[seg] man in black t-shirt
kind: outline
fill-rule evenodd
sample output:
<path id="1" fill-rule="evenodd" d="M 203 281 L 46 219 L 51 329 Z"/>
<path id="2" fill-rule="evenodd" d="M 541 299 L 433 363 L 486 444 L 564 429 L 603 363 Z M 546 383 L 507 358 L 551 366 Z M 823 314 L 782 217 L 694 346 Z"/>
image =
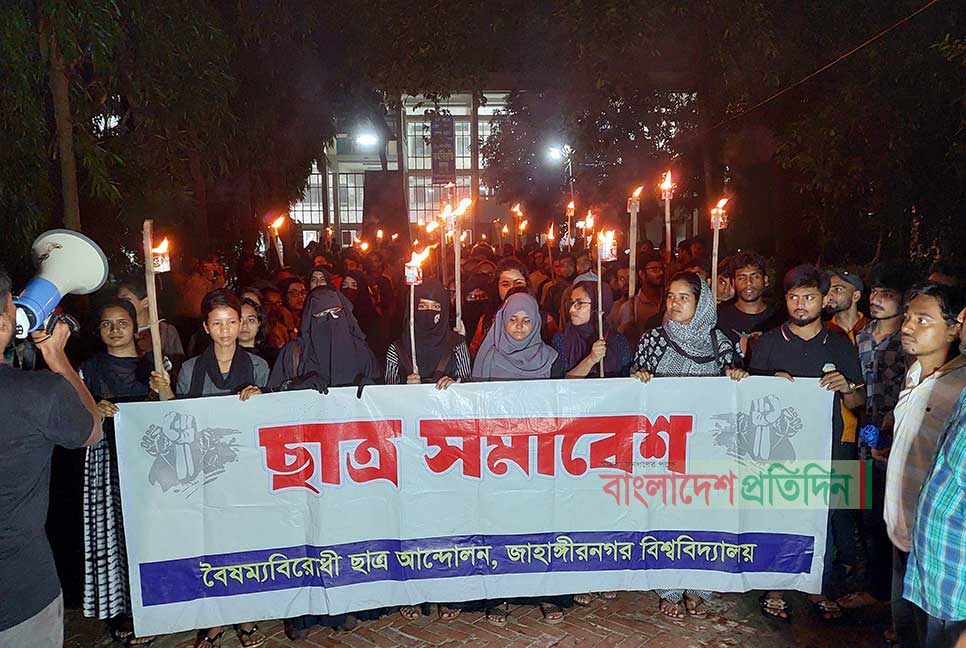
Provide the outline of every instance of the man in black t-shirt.
<path id="1" fill-rule="evenodd" d="M 12 302 L 10 277 L 0 268 L 0 646 L 28 646 L 32 648 L 60 648 L 63 643 L 63 600 L 52 554 L 44 529 L 48 506 L 51 457 L 54 445 L 75 448 L 96 443 L 101 437 L 101 424 L 94 400 L 67 359 L 63 349 L 71 332 L 65 324 L 58 322 L 52 334 L 40 333 L 33 338 L 51 371 L 24 372 L 3 363 L 2 352 L 9 344 L 15 332 L 16 310 Z"/>
<path id="2" fill-rule="evenodd" d="M 736 255 L 732 261 L 734 276 L 735 299 L 731 302 L 723 304 L 718 308 L 718 320 L 717 327 L 732 339 L 735 343 L 739 344 L 747 365 L 755 342 L 759 335 L 780 325 L 785 320 L 785 310 L 777 307 L 769 307 L 764 301 L 764 291 L 767 285 L 766 263 L 764 257 L 752 250 Z"/>
<path id="3" fill-rule="evenodd" d="M 829 277 L 813 266 L 805 265 L 792 268 L 784 278 L 786 306 L 789 318 L 785 324 L 762 335 L 755 346 L 750 365 L 751 374 L 781 376 L 791 381 L 796 377 L 820 378 L 820 387 L 835 392 L 830 440 L 832 459 L 855 459 L 855 444 L 842 442 L 843 427 L 841 405 L 857 412 L 865 406 L 865 389 L 861 382 L 862 373 L 857 351 L 846 337 L 827 329 L 821 318 L 823 302 L 830 286 Z M 826 541 L 822 590 L 824 594 L 810 596 L 813 606 L 820 617 L 829 622 L 841 618 L 842 613 L 837 603 L 825 597 L 831 584 L 833 545 L 838 551 L 840 564 L 854 565 L 855 539 L 834 530 L 847 528 L 849 510 L 831 511 L 829 532 Z M 761 600 L 762 612 L 783 620 L 788 617 L 783 594 L 773 591 L 766 594 Z"/>

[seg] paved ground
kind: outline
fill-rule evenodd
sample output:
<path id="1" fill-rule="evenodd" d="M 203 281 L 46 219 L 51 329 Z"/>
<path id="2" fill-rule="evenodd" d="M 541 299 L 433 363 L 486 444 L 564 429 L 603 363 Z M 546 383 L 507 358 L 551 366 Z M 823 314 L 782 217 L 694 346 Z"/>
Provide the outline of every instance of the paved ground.
<path id="1" fill-rule="evenodd" d="M 616 601 L 596 600 L 590 607 L 569 609 L 564 623 L 552 626 L 544 623 L 538 610 L 532 607 L 515 607 L 508 626 L 501 629 L 488 624 L 480 613 L 464 614 L 458 619 L 447 622 L 428 616 L 408 622 L 397 614 L 362 624 L 351 632 L 316 629 L 305 642 L 287 641 L 279 621 L 261 622 L 261 628 L 269 636 L 266 648 L 351 648 L 436 646 L 482 648 L 656 647 L 664 648 L 878 648 L 883 645 L 881 638 L 888 616 L 888 608 L 884 606 L 853 612 L 847 620 L 836 626 L 821 623 L 810 611 L 806 599 L 798 595 L 791 596 L 794 621 L 789 625 L 772 623 L 760 615 L 755 594 L 716 596 L 708 619 L 674 622 L 657 612 L 657 597 L 650 593 L 622 593 Z M 66 648 L 89 648 L 113 645 L 102 623 L 83 618 L 77 610 L 68 610 Z M 194 645 L 194 633 L 182 633 L 161 638 L 153 644 L 157 648 L 188 648 Z M 225 648 L 235 648 L 240 645 L 230 629 L 221 645 Z"/>

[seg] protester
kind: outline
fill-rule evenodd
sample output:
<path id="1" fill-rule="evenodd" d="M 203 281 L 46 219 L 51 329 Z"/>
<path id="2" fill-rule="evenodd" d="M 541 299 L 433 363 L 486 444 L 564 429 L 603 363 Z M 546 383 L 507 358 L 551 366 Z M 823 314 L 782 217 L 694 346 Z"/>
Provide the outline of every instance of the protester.
<path id="1" fill-rule="evenodd" d="M 946 423 L 966 385 L 966 356 L 959 355 L 960 325 L 956 318 L 963 305 L 954 290 L 940 284 L 917 284 L 907 293 L 904 319 L 901 329 L 902 349 L 913 362 L 907 372 L 904 388 L 895 407 L 894 434 L 888 460 L 885 491 L 884 516 L 890 538 L 895 548 L 893 567 L 893 603 L 895 630 L 903 645 L 916 646 L 914 610 L 901 599 L 901 589 L 911 544 L 917 498 L 930 471 Z"/>
<path id="2" fill-rule="evenodd" d="M 573 283 L 577 283 L 583 281 L 597 282 L 598 277 L 594 269 L 594 263 L 590 256 L 586 254 L 581 254 L 576 261 L 576 272 L 577 276 L 574 278 Z"/>
<path id="3" fill-rule="evenodd" d="M 247 299 L 252 301 L 261 307 L 263 303 L 263 298 L 262 291 L 258 288 L 250 286 L 246 286 L 239 289 L 237 292 L 239 299 L 243 301 Z"/>
<path id="4" fill-rule="evenodd" d="M 389 346 L 386 356 L 385 384 L 402 384 L 434 383 L 440 389 L 444 389 L 454 382 L 460 382 L 469 378 L 471 373 L 471 361 L 467 344 L 463 336 L 452 330 L 449 325 L 449 299 L 446 291 L 437 279 L 427 279 L 415 288 L 416 313 L 414 324 L 418 373 L 413 371 L 409 322 L 409 306 L 407 302 L 402 337 Z"/>
<path id="5" fill-rule="evenodd" d="M 891 567 L 893 548 L 888 536 L 883 516 L 886 462 L 893 435 L 893 410 L 903 386 L 907 364 L 900 340 L 903 295 L 910 282 L 908 268 L 893 264 L 881 264 L 873 269 L 870 283 L 869 304 L 870 324 L 855 335 L 867 393 L 865 413 L 861 423 L 875 430 L 874 448 L 865 439 L 859 438 L 859 459 L 872 459 L 872 497 L 871 508 L 859 512 L 859 538 L 866 560 L 863 581 L 857 590 L 838 599 L 839 606 L 847 609 L 868 606 L 891 596 Z M 891 629 L 888 638 L 894 639 Z"/>
<path id="6" fill-rule="evenodd" d="M 718 267 L 716 293 L 716 301 L 718 305 L 732 302 L 735 298 L 736 292 L 734 282 L 734 274 L 733 257 L 729 257 L 719 262 Z"/>
<path id="7" fill-rule="evenodd" d="M 584 281 L 574 286 L 566 307 L 567 316 L 563 329 L 554 336 L 553 343 L 554 348 L 563 360 L 567 378 L 599 377 L 598 362 L 604 361 L 605 377 L 627 376 L 632 358 L 630 346 L 624 335 L 611 330 L 605 318 L 602 331 L 598 329 L 598 310 L 609 313 L 612 302 L 609 286 L 602 286 L 603 302 L 598 306 L 597 283 Z"/>
<path id="8" fill-rule="evenodd" d="M 150 365 L 144 363 L 152 357 L 140 358 L 135 341 L 137 314 L 131 302 L 124 300 L 112 300 L 100 307 L 95 318 L 97 331 L 105 349 L 84 362 L 81 371 L 82 378 L 97 402 L 97 410 L 103 419 L 105 437 L 87 450 L 84 471 L 84 616 L 107 621 L 111 635 L 117 641 L 133 646 L 151 644 L 153 636 L 134 637 L 127 566 L 127 560 L 113 422 L 113 416 L 118 412 L 117 403 L 143 400 L 150 391 L 147 381 Z"/>
<path id="9" fill-rule="evenodd" d="M 240 349 L 238 342 L 242 305 L 234 293 L 224 289 L 217 289 L 203 297 L 201 309 L 204 332 L 211 337 L 211 343 L 200 355 L 186 361 L 179 375 L 175 392 L 178 398 L 188 398 L 237 394 L 242 402 L 258 394 L 268 381 L 269 369 L 264 359 Z M 235 628 L 243 648 L 256 648 L 268 640 L 255 623 L 242 623 Z M 196 648 L 216 648 L 225 632 L 220 626 L 200 631 Z M 149 385 L 154 392 L 170 387 L 170 378 L 167 372 L 151 371 Z"/>
<path id="10" fill-rule="evenodd" d="M 666 269 L 664 261 L 659 253 L 652 251 L 639 258 L 637 262 L 637 268 L 639 291 L 635 296 L 631 296 L 622 308 L 619 319 L 618 331 L 624 335 L 632 344 L 637 344 L 646 329 L 647 322 L 661 311 L 664 305 Z"/>
<path id="11" fill-rule="evenodd" d="M 696 274 L 685 272 L 672 276 L 667 295 L 667 310 L 663 326 L 650 331 L 642 337 L 631 368 L 632 376 L 646 383 L 653 377 L 678 376 L 726 376 L 738 382 L 749 374 L 735 364 L 741 359 L 730 338 L 716 330 L 716 312 L 709 288 Z M 676 619 L 684 618 L 686 609 L 688 615 L 698 618 L 706 617 L 711 593 L 703 590 L 658 590 L 660 611 L 667 616 Z"/>
<path id="12" fill-rule="evenodd" d="M 541 317 L 536 300 L 529 293 L 519 292 L 509 295 L 497 313 L 477 356 L 472 374 L 474 380 L 532 380 L 564 377 L 564 365 L 557 352 L 541 340 Z M 571 602 L 571 597 L 539 597 L 539 606 L 546 622 L 553 624 L 560 623 L 564 617 L 563 608 Z M 486 607 L 486 619 L 497 627 L 506 625 L 510 612 L 505 602 L 489 601 Z M 515 600 L 519 604 L 530 604 L 530 600 Z"/>
<path id="13" fill-rule="evenodd" d="M 316 265 L 310 271 L 308 291 L 320 286 L 327 286 L 337 288 L 334 283 L 330 270 L 326 266 Z"/>
<path id="14" fill-rule="evenodd" d="M 555 278 L 545 285 L 540 305 L 543 311 L 551 314 L 559 312 L 564 290 L 571 286 L 575 271 L 575 264 L 572 257 L 564 255 L 553 260 Z"/>
<path id="15" fill-rule="evenodd" d="M 961 394 L 939 438 L 938 448 L 930 468 L 925 475 L 915 511 L 903 586 L 903 597 L 915 606 L 916 637 L 918 642 L 909 645 L 962 648 L 966 641 L 966 530 L 966 483 L 963 478 L 963 467 L 966 463 L 966 389 Z M 966 356 L 966 308 L 956 317 L 960 328 L 959 353 Z"/>
<path id="16" fill-rule="evenodd" d="M 789 270 L 784 279 L 786 307 L 789 319 L 785 324 L 762 335 L 752 354 L 750 366 L 752 373 L 777 376 L 792 380 L 796 377 L 820 378 L 819 387 L 835 392 L 832 416 L 831 459 L 855 459 L 855 445 L 842 441 L 843 426 L 842 404 L 854 411 L 865 406 L 865 390 L 860 381 L 862 374 L 857 352 L 847 338 L 829 330 L 821 320 L 822 307 L 829 288 L 829 279 L 823 272 L 811 265 L 800 265 Z M 831 621 L 841 618 L 842 612 L 838 604 L 827 597 L 833 582 L 833 547 L 843 555 L 843 564 L 854 565 L 855 538 L 835 537 L 830 516 L 824 562 L 822 593 L 809 596 L 815 611 L 822 620 Z M 782 592 L 769 591 L 760 598 L 760 610 L 767 618 L 790 621 L 790 610 Z M 736 278 L 740 293 L 751 298 L 763 283 L 755 275 L 760 269 L 756 261 L 753 266 L 739 260 L 736 264 Z M 764 448 L 762 458 L 767 457 L 770 449 Z"/>
<path id="17" fill-rule="evenodd" d="M 32 648 L 62 648 L 64 635 L 63 598 L 51 548 L 44 529 L 49 497 L 51 457 L 55 444 L 67 448 L 91 447 L 102 439 L 101 419 L 94 399 L 63 352 L 71 331 L 66 324 L 58 321 L 49 335 L 44 330 L 34 334 L 33 339 L 50 371 L 25 372 L 7 365 L 0 351 L 0 410 L 3 414 L 0 432 L 0 504 L 0 646 L 28 646 Z M 16 332 L 16 309 L 12 300 L 10 276 L 0 267 L 0 349 L 5 350 Z"/>
<path id="18" fill-rule="evenodd" d="M 298 337 L 287 344 L 282 350 L 269 378 L 268 387 L 279 388 L 285 382 L 303 378 L 308 379 L 312 386 L 319 389 L 357 384 L 360 380 L 373 381 L 380 375 L 375 357 L 366 343 L 366 337 L 354 315 L 352 304 L 345 294 L 326 287 L 320 287 L 313 290 L 306 302 Z"/>
<path id="19" fill-rule="evenodd" d="M 551 278 L 546 272 L 546 255 L 542 249 L 533 252 L 533 260 L 530 266 L 532 270 L 529 275 L 529 282 L 532 287 L 537 295 L 543 284 Z"/>
<path id="20" fill-rule="evenodd" d="M 766 261 L 759 253 L 748 251 L 736 255 L 733 261 L 735 289 L 737 300 L 729 304 L 722 304 L 718 309 L 718 327 L 740 345 L 747 364 L 756 339 L 763 333 L 780 325 L 784 319 L 784 311 L 776 306 L 770 306 L 765 302 L 764 293 L 768 284 Z"/>
<path id="21" fill-rule="evenodd" d="M 272 371 L 267 385 L 274 390 L 311 389 L 322 392 L 331 387 L 346 386 L 375 381 L 379 373 L 375 357 L 367 345 L 365 336 L 354 316 L 352 305 L 346 295 L 328 287 L 317 287 L 311 292 L 304 307 L 299 335 L 284 347 Z M 306 638 L 315 625 L 348 629 L 354 628 L 360 618 L 371 618 L 381 614 L 381 610 L 332 615 L 309 614 L 286 619 L 284 623 L 286 636 L 293 641 Z"/>
<path id="22" fill-rule="evenodd" d="M 153 350 L 150 328 L 150 316 L 146 285 L 143 277 L 131 277 L 118 284 L 116 292 L 116 297 L 130 302 L 136 310 L 137 316 L 137 330 L 135 334 L 135 342 L 139 355 L 143 355 Z M 176 374 L 186 356 L 178 330 L 163 319 L 159 319 L 159 329 L 162 355 L 170 361 L 173 367 L 172 373 Z"/>
<path id="23" fill-rule="evenodd" d="M 226 284 L 225 268 L 217 254 L 211 253 L 202 260 L 194 260 L 192 272 L 185 280 L 179 291 L 180 297 L 178 312 L 179 318 L 177 325 L 183 339 L 189 339 L 196 331 L 200 322 L 201 315 L 200 306 L 204 296 L 216 289 L 224 288 Z"/>
<path id="24" fill-rule="evenodd" d="M 373 301 L 366 276 L 360 271 L 348 271 L 344 277 L 340 289 L 352 305 L 354 317 L 365 335 L 369 345 L 375 352 L 379 346 L 385 347 L 380 320 L 380 315 Z"/>
<path id="25" fill-rule="evenodd" d="M 262 358 L 271 367 L 277 354 L 276 350 L 266 345 L 266 336 L 264 328 L 265 318 L 264 312 L 259 304 L 251 299 L 246 298 L 241 300 L 241 317 L 238 338 L 238 344 L 240 348 Z"/>
<path id="26" fill-rule="evenodd" d="M 282 295 L 284 309 L 287 314 L 286 319 L 292 330 L 297 330 L 298 325 L 308 292 L 304 280 L 298 277 L 294 277 L 282 280 L 279 284 L 279 289 Z"/>

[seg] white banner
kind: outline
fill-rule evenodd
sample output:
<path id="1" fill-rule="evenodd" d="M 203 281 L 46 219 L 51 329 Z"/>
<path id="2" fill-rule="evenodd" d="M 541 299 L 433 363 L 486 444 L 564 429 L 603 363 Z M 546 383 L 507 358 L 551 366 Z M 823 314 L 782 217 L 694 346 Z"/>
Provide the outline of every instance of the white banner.
<path id="1" fill-rule="evenodd" d="M 261 619 L 344 612 L 428 601 L 448 602 L 597 591 L 690 588 L 723 591 L 762 589 L 820 592 L 829 492 L 843 489 L 830 472 L 832 396 L 812 379 L 748 378 L 737 384 L 725 378 L 657 379 L 645 385 L 631 378 L 458 384 L 440 392 L 430 385 L 367 386 L 359 398 L 354 388 L 261 395 L 242 403 L 236 396 L 121 405 L 115 421 L 133 607 L 138 634 L 157 634 Z"/>

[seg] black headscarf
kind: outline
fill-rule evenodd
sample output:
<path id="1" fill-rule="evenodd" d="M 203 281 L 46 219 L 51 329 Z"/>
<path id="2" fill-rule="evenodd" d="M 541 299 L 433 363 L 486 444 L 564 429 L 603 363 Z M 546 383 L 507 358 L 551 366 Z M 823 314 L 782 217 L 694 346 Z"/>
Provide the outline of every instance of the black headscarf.
<path id="1" fill-rule="evenodd" d="M 582 281 L 573 286 L 582 288 L 587 294 L 591 303 L 589 321 L 581 325 L 576 325 L 569 321 L 569 312 L 567 323 L 563 330 L 564 339 L 563 350 L 565 369 L 569 371 L 583 360 L 589 353 L 594 342 L 602 336 L 607 339 L 609 331 L 607 319 L 613 303 L 613 298 L 610 286 L 605 283 L 601 286 L 603 304 L 599 306 L 597 296 L 597 281 Z M 622 370 L 621 361 L 616 351 L 606 354 L 604 361 L 605 375 L 616 375 Z M 603 326 L 602 333 L 598 334 L 598 310 L 603 310 Z"/>
<path id="2" fill-rule="evenodd" d="M 345 273 L 340 289 L 352 305 L 354 316 L 357 321 L 365 331 L 375 317 L 376 313 L 369 289 L 369 283 L 367 277 L 361 272 L 355 271 Z M 345 277 L 350 277 L 354 279 L 358 286 L 358 291 L 353 291 L 345 288 Z"/>
<path id="3" fill-rule="evenodd" d="M 498 299 L 493 292 L 493 279 L 491 274 L 485 273 L 472 273 L 463 285 L 462 294 L 462 316 L 465 329 L 471 336 L 476 332 L 480 320 L 491 310 L 491 305 L 495 303 Z"/>
<path id="4" fill-rule="evenodd" d="M 450 306 L 448 293 L 440 281 L 431 277 L 415 288 L 415 300 L 425 299 L 440 303 L 441 311 L 420 311 L 417 307 L 414 324 L 417 360 L 420 376 L 428 379 L 433 377 L 445 353 L 449 356 L 462 337 L 450 328 L 449 317 Z M 411 343 L 409 326 L 410 304 L 406 300 L 403 334 L 397 348 L 406 365 L 411 368 L 412 362 L 410 357 Z"/>
<path id="5" fill-rule="evenodd" d="M 336 387 L 356 384 L 360 378 L 373 380 L 379 376 L 377 362 L 353 313 L 353 306 L 347 296 L 331 288 L 319 286 L 310 292 L 304 307 L 299 336 L 285 345 L 272 371 L 269 381 L 269 387 L 277 387 L 287 380 L 314 373 L 318 376 L 318 387 Z"/>

